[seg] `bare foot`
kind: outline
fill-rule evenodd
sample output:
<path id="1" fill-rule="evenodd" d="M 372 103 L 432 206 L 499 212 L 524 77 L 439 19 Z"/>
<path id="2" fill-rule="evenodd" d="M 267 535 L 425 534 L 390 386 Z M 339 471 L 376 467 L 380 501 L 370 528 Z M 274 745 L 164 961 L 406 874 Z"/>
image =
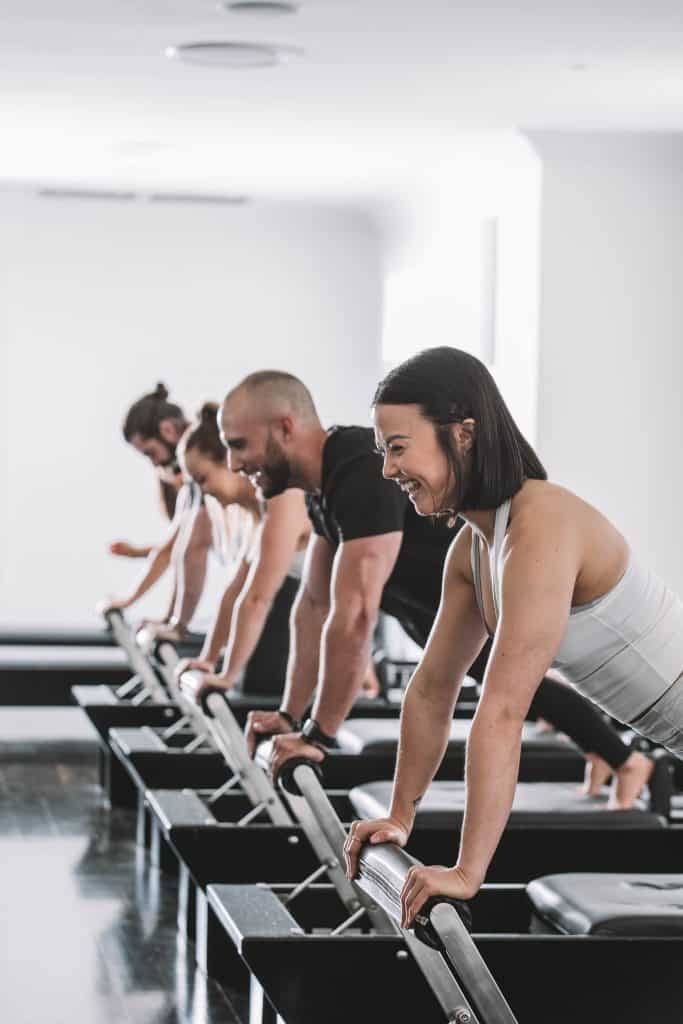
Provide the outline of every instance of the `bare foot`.
<path id="1" fill-rule="evenodd" d="M 633 807 L 643 788 L 648 782 L 654 769 L 654 762 L 639 751 L 634 751 L 616 774 L 612 788 L 608 805 L 609 810 L 625 810 Z"/>
<path id="2" fill-rule="evenodd" d="M 612 774 L 612 769 L 608 763 L 598 756 L 593 754 L 586 754 L 586 767 L 584 781 L 583 785 L 579 788 L 579 792 L 586 796 L 593 797 L 598 796 Z"/>

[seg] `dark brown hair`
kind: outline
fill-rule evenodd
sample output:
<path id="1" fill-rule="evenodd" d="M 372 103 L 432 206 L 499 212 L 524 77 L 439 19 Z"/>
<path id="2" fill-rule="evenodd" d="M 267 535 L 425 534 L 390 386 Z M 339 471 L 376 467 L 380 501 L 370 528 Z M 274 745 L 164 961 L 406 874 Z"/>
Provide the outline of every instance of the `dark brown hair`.
<path id="1" fill-rule="evenodd" d="M 219 406 L 212 402 L 206 402 L 201 408 L 195 421 L 188 431 L 184 439 L 184 452 L 196 449 L 217 464 L 223 464 L 226 460 L 226 450 L 221 441 L 218 428 L 217 417 Z"/>
<path id="2" fill-rule="evenodd" d="M 449 498 L 455 510 L 496 508 L 520 489 L 525 478 L 547 480 L 546 471 L 534 451 L 517 426 L 490 372 L 479 359 L 461 350 L 444 346 L 425 350 L 393 369 L 379 384 L 372 404 L 418 405 L 423 415 L 433 423 L 440 443 L 447 457 L 453 478 L 455 493 Z M 469 418 L 475 420 L 476 430 L 469 472 L 452 440 L 450 426 Z"/>
<path id="3" fill-rule="evenodd" d="M 126 415 L 123 425 L 123 434 L 126 441 L 130 443 L 137 434 L 144 440 L 159 439 L 159 431 L 160 423 L 166 419 L 175 420 L 181 429 L 186 422 L 182 409 L 174 403 L 168 401 L 169 392 L 165 385 L 159 382 L 153 392 L 145 395 L 133 404 Z"/>

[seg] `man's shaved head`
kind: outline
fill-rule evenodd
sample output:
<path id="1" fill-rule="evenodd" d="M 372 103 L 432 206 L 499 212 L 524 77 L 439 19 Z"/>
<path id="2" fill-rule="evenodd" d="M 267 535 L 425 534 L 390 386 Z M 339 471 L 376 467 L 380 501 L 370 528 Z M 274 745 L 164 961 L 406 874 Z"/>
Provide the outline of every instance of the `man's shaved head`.
<path id="1" fill-rule="evenodd" d="M 264 420 L 269 420 L 285 415 L 294 415 L 300 422 L 318 422 L 317 412 L 310 392 L 300 379 L 293 375 L 282 371 L 272 370 L 264 370 L 250 374 L 238 385 L 226 395 L 224 406 L 246 399 L 254 415 Z"/>
<path id="2" fill-rule="evenodd" d="M 228 451 L 229 468 L 246 474 L 267 498 L 274 497 L 290 487 L 300 486 L 300 465 L 312 437 L 325 437 L 310 392 L 296 376 L 282 371 L 264 370 L 249 375 L 227 394 L 220 411 L 221 438 Z"/>

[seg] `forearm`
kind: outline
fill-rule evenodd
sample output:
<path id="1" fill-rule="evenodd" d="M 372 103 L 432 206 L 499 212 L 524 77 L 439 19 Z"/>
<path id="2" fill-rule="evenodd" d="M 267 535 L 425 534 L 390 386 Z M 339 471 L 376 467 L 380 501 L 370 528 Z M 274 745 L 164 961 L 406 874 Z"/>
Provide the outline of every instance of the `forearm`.
<path id="1" fill-rule="evenodd" d="M 323 658 L 319 676 L 320 683 L 312 715 L 324 733 L 333 737 L 348 715 L 364 679 L 371 651 L 372 623 L 363 613 L 352 617 L 346 614 L 340 615 L 335 613 L 325 626 L 322 647 Z"/>
<path id="2" fill-rule="evenodd" d="M 466 769 L 466 805 L 458 861 L 458 865 L 469 879 L 478 886 L 482 884 L 510 814 L 519 770 L 523 718 L 497 705 L 488 706 L 484 697 L 473 720 L 468 743 Z"/>
<path id="3" fill-rule="evenodd" d="M 236 603 L 245 578 L 245 568 L 241 565 L 237 572 L 224 591 L 216 617 L 203 645 L 200 658 L 215 664 L 229 638 Z"/>
<path id="4" fill-rule="evenodd" d="M 147 561 L 144 573 L 132 593 L 126 600 L 127 607 L 134 604 L 154 586 L 168 568 L 171 556 L 170 547 L 166 546 L 153 550 Z"/>
<path id="5" fill-rule="evenodd" d="M 128 556 L 135 559 L 140 558 L 147 558 L 155 550 L 150 546 L 138 547 L 131 545 L 129 551 Z"/>
<path id="6" fill-rule="evenodd" d="M 449 738 L 454 708 L 460 686 L 453 687 L 450 691 L 430 685 L 425 673 L 418 667 L 410 682 L 405 695 L 401 716 L 400 736 L 390 814 L 410 831 L 420 801 L 434 777 L 443 758 Z"/>
<path id="7" fill-rule="evenodd" d="M 185 552 L 182 561 L 182 570 L 178 576 L 176 598 L 173 613 L 173 621 L 183 626 L 187 626 L 195 612 L 202 593 L 206 574 L 208 551 L 207 547 L 191 545 Z"/>
<path id="8" fill-rule="evenodd" d="M 272 602 L 263 597 L 247 593 L 237 602 L 232 619 L 229 639 L 221 675 L 232 684 L 246 666 L 258 643 L 264 628 Z"/>
<path id="9" fill-rule="evenodd" d="M 295 719 L 300 720 L 311 702 L 318 678 L 321 639 L 328 608 L 313 602 L 304 589 L 297 599 L 292 614 L 290 629 L 290 648 L 282 707 Z"/>

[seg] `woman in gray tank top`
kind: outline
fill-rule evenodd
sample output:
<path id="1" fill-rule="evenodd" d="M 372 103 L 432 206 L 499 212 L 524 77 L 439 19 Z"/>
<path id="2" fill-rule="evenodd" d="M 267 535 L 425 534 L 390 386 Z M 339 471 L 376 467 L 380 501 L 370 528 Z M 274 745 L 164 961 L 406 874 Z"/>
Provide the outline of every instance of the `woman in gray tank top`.
<path id="1" fill-rule="evenodd" d="M 683 758 L 683 602 L 637 559 L 618 530 L 592 506 L 570 492 L 549 482 L 539 459 L 517 427 L 489 371 L 477 358 L 453 348 L 427 350 L 393 370 L 378 387 L 374 402 L 377 443 L 384 456 L 384 475 L 396 481 L 423 516 L 461 516 L 466 522 L 453 543 L 445 565 L 440 610 L 425 652 L 408 688 L 403 707 L 400 746 L 389 818 L 353 824 L 346 846 L 350 874 L 354 873 L 360 843 L 389 841 L 404 845 L 412 828 L 417 805 L 434 776 L 446 746 L 453 709 L 464 674 L 490 634 L 494 642 L 468 744 L 466 776 L 467 799 L 458 860 L 454 868 L 412 868 L 403 895 L 405 927 L 433 892 L 470 899 L 481 886 L 510 812 L 518 774 L 522 725 L 539 682 L 552 667 L 605 712 Z"/>

